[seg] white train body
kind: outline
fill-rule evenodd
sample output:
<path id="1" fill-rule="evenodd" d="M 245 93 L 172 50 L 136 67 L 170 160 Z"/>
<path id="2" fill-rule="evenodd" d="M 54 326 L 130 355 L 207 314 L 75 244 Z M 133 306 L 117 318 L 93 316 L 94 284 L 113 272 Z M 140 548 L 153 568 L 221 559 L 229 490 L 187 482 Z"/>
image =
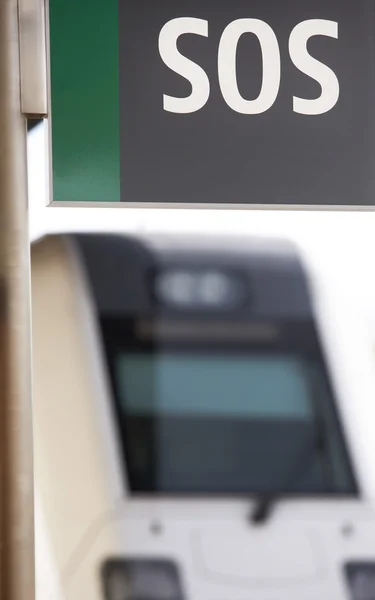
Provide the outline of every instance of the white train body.
<path id="1" fill-rule="evenodd" d="M 375 600 L 375 366 L 365 321 L 342 291 L 321 286 L 289 245 L 271 241 L 227 242 L 188 237 L 177 242 L 169 238 L 108 236 L 52 236 L 37 241 L 32 248 L 32 292 L 33 300 L 35 459 L 37 495 L 38 552 L 49 560 L 38 558 L 39 600 L 318 600 Z M 214 305 L 224 288 L 217 275 L 237 275 L 237 295 L 227 295 L 228 306 Z M 164 273 L 172 278 L 154 279 Z"/>

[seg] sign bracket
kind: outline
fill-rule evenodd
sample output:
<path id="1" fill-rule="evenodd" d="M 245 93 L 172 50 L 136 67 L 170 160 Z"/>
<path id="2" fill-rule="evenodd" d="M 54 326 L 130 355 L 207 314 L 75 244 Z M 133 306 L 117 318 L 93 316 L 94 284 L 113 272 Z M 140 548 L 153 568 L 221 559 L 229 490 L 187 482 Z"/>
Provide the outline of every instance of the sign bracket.
<path id="1" fill-rule="evenodd" d="M 19 32 L 20 62 L 20 73 L 21 111 L 24 116 L 31 118 L 45 118 L 48 112 L 47 93 L 47 57 L 46 34 L 46 9 L 44 0 L 18 0 Z"/>

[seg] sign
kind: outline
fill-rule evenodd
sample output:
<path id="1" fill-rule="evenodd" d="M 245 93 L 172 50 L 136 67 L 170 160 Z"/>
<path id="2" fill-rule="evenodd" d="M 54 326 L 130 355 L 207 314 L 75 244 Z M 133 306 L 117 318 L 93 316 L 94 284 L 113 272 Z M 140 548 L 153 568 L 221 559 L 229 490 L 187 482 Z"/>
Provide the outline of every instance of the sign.
<path id="1" fill-rule="evenodd" d="M 53 200 L 58 202 L 99 203 L 118 203 L 134 205 L 270 206 L 309 207 L 369 207 L 375 204 L 375 136 L 373 112 L 375 103 L 375 9 L 373 0 L 91 0 L 90 5 L 74 0 L 50 0 L 50 38 Z"/>

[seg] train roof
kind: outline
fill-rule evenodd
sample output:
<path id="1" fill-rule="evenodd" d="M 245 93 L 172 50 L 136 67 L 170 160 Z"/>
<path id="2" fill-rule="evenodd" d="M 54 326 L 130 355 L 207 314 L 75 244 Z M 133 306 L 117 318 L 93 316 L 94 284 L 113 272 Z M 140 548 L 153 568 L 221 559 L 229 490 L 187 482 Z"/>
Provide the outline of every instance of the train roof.
<path id="1" fill-rule="evenodd" d="M 76 249 L 85 268 L 96 305 L 101 313 L 110 314 L 149 313 L 155 309 L 155 302 L 150 290 L 152 272 L 171 268 L 224 270 L 239 275 L 247 286 L 248 300 L 237 311 L 257 318 L 282 317 L 293 319 L 312 317 L 312 307 L 307 277 L 295 245 L 287 240 L 271 238 L 188 235 L 124 235 L 116 233 L 77 233 L 66 236 Z"/>

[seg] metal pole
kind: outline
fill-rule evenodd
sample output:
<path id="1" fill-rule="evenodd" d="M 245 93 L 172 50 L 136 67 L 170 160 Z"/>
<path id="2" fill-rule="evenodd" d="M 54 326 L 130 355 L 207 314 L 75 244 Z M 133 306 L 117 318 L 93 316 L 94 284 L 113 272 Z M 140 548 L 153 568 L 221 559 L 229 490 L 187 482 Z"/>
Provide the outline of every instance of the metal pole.
<path id="1" fill-rule="evenodd" d="M 31 600 L 35 597 L 34 570 L 34 525 L 32 447 L 30 311 L 29 254 L 27 195 L 26 121 L 21 112 L 18 0 L 0 0 L 0 595 L 0 600 Z"/>

